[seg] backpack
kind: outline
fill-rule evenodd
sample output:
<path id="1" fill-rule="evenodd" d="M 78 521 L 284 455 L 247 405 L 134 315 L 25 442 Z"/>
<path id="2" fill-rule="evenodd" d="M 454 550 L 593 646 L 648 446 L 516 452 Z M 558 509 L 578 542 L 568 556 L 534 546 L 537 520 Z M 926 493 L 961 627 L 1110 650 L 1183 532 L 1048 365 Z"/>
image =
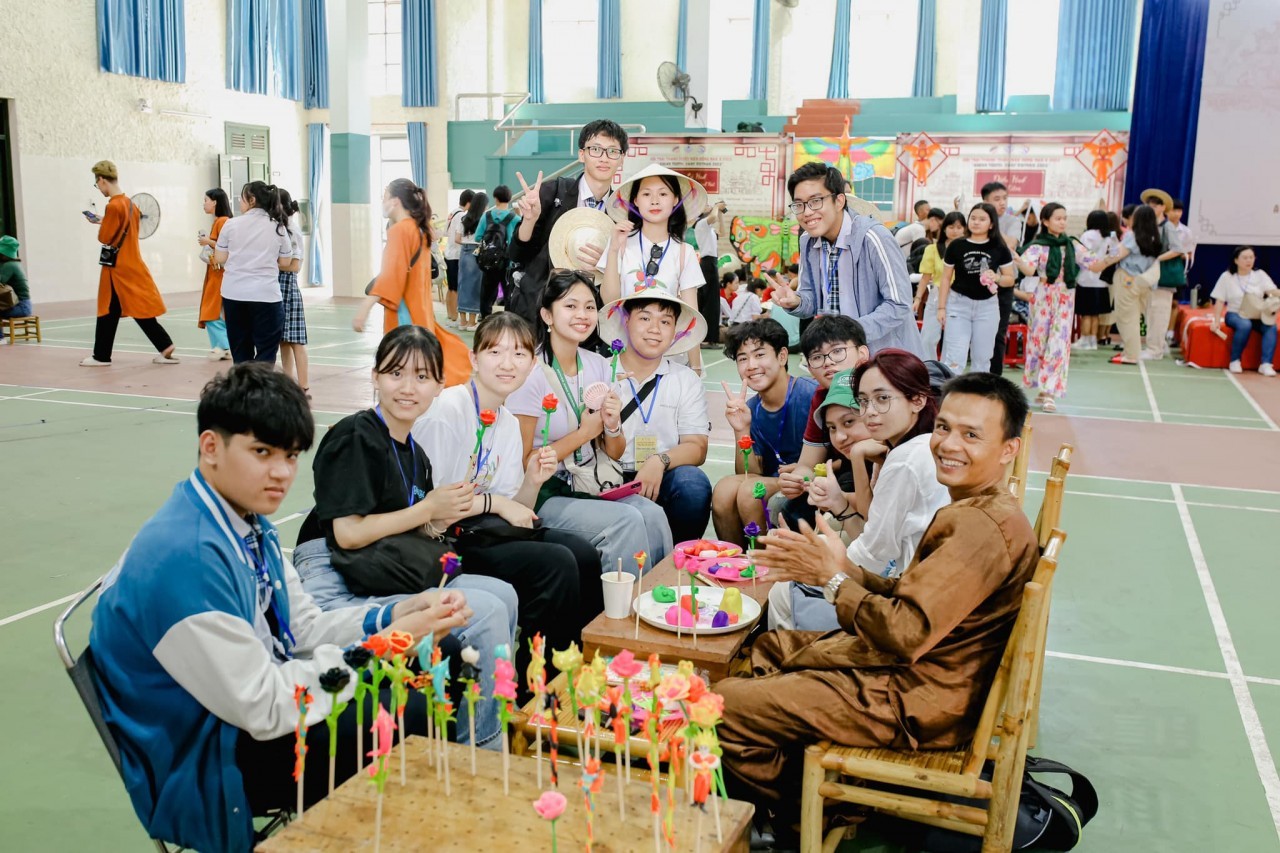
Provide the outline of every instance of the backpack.
<path id="1" fill-rule="evenodd" d="M 495 214 L 490 216 L 489 223 L 480 241 L 475 253 L 478 267 L 485 272 L 494 272 L 503 268 L 507 262 L 508 243 L 507 236 L 507 223 L 511 213 L 499 219 Z"/>
<path id="2" fill-rule="evenodd" d="M 1084 826 L 1097 814 L 1099 804 L 1095 788 L 1084 775 L 1061 763 L 1028 755 L 1020 794 L 1012 850 L 1071 851 L 1081 840 Z M 980 853 L 982 838 L 895 818 L 887 818 L 880 828 L 897 843 L 932 853 Z M 1061 774 L 1070 777 L 1072 785 L 1070 794 L 1035 780 L 1034 774 Z M 954 802 L 984 807 L 986 802 L 955 797 Z M 981 777 L 990 780 L 991 766 L 989 762 Z"/>
<path id="3" fill-rule="evenodd" d="M 909 274 L 917 274 L 921 271 L 919 268 L 928 246 L 937 242 L 926 238 L 919 238 L 911 244 L 906 262 Z"/>

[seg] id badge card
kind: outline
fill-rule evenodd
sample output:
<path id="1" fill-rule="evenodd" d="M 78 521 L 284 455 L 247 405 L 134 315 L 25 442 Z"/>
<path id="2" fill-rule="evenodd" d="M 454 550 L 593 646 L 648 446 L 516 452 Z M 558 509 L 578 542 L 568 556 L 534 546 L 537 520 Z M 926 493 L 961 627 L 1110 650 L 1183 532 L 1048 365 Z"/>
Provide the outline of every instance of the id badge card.
<path id="1" fill-rule="evenodd" d="M 635 437 L 634 452 L 634 458 L 635 466 L 638 470 L 650 456 L 652 456 L 658 452 L 658 443 L 657 436 L 650 432 L 646 431 L 639 434 Z"/>

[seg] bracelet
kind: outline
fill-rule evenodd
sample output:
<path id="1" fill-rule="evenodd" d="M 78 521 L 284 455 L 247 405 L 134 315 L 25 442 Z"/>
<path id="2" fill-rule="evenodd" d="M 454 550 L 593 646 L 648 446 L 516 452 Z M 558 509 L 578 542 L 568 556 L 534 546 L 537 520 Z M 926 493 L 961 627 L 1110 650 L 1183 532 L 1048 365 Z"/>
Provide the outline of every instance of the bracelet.
<path id="1" fill-rule="evenodd" d="M 623 431 L 620 426 L 617 430 L 612 430 L 606 427 L 604 431 L 605 435 L 609 437 L 618 437 L 622 435 Z"/>
<path id="2" fill-rule="evenodd" d="M 484 504 L 483 513 L 490 513 L 492 508 L 492 496 L 487 493 L 483 495 L 484 500 Z"/>

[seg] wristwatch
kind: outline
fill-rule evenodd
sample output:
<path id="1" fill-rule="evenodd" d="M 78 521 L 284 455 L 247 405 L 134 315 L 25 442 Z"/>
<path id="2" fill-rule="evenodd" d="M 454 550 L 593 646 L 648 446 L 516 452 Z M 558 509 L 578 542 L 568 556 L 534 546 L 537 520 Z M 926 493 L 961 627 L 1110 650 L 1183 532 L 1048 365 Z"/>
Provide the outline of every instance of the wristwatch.
<path id="1" fill-rule="evenodd" d="M 836 572 L 823 588 L 823 596 L 828 603 L 834 604 L 836 596 L 841 585 L 848 579 L 848 575 L 843 572 Z"/>
<path id="2" fill-rule="evenodd" d="M 663 464 L 664 468 L 664 473 L 670 469 L 671 464 L 671 460 L 669 456 L 665 451 L 656 455 Z"/>

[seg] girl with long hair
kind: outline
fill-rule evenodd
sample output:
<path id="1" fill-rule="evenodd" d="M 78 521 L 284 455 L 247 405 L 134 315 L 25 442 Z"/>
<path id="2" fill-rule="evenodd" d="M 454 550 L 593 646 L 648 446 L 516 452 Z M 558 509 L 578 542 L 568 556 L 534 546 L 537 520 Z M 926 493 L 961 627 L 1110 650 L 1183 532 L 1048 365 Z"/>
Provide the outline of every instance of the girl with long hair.
<path id="1" fill-rule="evenodd" d="M 298 285 L 297 277 L 302 265 L 303 239 L 290 224 L 287 228 L 292 248 L 292 254 L 287 265 L 282 265 L 278 274 L 284 312 L 284 327 L 281 346 L 281 361 L 284 374 L 293 376 L 310 399 L 308 369 L 309 363 L 306 350 L 307 334 L 303 302 Z M 299 206 L 286 189 L 279 189 L 281 206 L 288 222 L 299 210 Z"/>
<path id="2" fill-rule="evenodd" d="M 923 303 L 924 309 L 923 314 L 922 339 L 926 355 L 931 359 L 937 357 L 939 344 L 942 338 L 942 322 L 938 313 L 939 285 L 945 270 L 943 262 L 948 247 L 953 241 L 969 236 L 966 216 L 959 211 L 950 211 L 944 218 L 940 227 L 937 240 L 927 245 L 919 266 L 920 278 L 912 311 L 919 316 Z"/>
<path id="3" fill-rule="evenodd" d="M 1109 266 L 1099 274 L 1087 269 L 1080 270 L 1074 313 L 1080 318 L 1080 336 L 1072 346 L 1072 350 L 1089 351 L 1098 350 L 1101 317 L 1110 313 L 1112 309 L 1111 298 L 1108 287 L 1113 281 L 1114 267 Z M 1119 250 L 1119 238 L 1114 234 L 1108 213 L 1099 209 L 1090 212 L 1086 220 L 1086 230 L 1078 240 L 1095 257 L 1105 259 Z"/>
<path id="4" fill-rule="evenodd" d="M 1001 287 L 1012 287 L 1014 282 L 1012 253 L 1000 235 L 996 210 L 993 205 L 983 202 L 973 206 L 968 217 L 968 236 L 957 239 L 948 245 L 944 255 L 942 280 L 939 286 L 936 319 L 945 332 L 942 360 L 956 373 L 964 372 L 967 362 L 971 371 L 986 372 L 990 369 L 1000 322 L 999 300 L 995 297 Z"/>
<path id="5" fill-rule="evenodd" d="M 431 248 L 434 238 L 431 222 L 431 209 L 424 190 L 408 179 L 401 178 L 391 181 L 383 192 L 383 215 L 391 221 L 384 249 L 381 270 L 352 321 L 353 329 L 363 333 L 370 312 L 376 303 L 384 307 L 383 326 L 384 332 L 401 325 L 416 325 L 427 329 L 439 340 L 444 356 L 444 382 L 447 387 L 465 382 L 470 377 L 470 363 L 467 347 L 460 339 L 437 323 L 431 292 Z"/>
<path id="6" fill-rule="evenodd" d="M 223 225 L 212 260 L 224 268 L 222 284 L 223 310 L 232 357 L 236 363 L 255 360 L 273 364 L 276 360 L 284 329 L 284 313 L 278 273 L 292 263 L 293 247 L 278 188 L 260 181 L 245 184 L 240 195 L 241 214 Z"/>
<path id="7" fill-rule="evenodd" d="M 458 307 L 459 329 L 463 331 L 474 331 L 480 314 L 483 284 L 483 272 L 480 268 L 476 257 L 479 241 L 483 235 L 478 228 L 488 206 L 489 197 L 483 192 L 476 192 L 467 210 L 462 216 L 462 232 L 460 240 Z"/>
<path id="8" fill-rule="evenodd" d="M 200 254 L 201 259 L 206 265 L 198 316 L 198 327 L 206 330 L 211 348 L 209 359 L 214 361 L 231 359 L 231 355 L 227 338 L 226 325 L 222 317 L 222 288 L 223 268 L 213 261 L 213 252 L 223 227 L 232 218 L 232 211 L 228 197 L 223 189 L 216 187 L 206 191 L 203 197 L 203 212 L 214 217 L 210 231 L 199 236 L 197 242 L 202 248 Z"/>
<path id="9" fill-rule="evenodd" d="M 1119 250 L 1106 259 L 1105 263 L 1116 268 L 1112 288 L 1115 322 L 1123 343 L 1123 352 L 1111 359 L 1111 364 L 1136 365 L 1143 356 L 1140 319 L 1151 294 L 1153 285 L 1143 278 L 1139 278 L 1157 263 L 1162 250 L 1162 243 L 1155 212 L 1147 205 L 1135 205 L 1131 211 L 1126 206 L 1128 227 L 1121 240 Z"/>

